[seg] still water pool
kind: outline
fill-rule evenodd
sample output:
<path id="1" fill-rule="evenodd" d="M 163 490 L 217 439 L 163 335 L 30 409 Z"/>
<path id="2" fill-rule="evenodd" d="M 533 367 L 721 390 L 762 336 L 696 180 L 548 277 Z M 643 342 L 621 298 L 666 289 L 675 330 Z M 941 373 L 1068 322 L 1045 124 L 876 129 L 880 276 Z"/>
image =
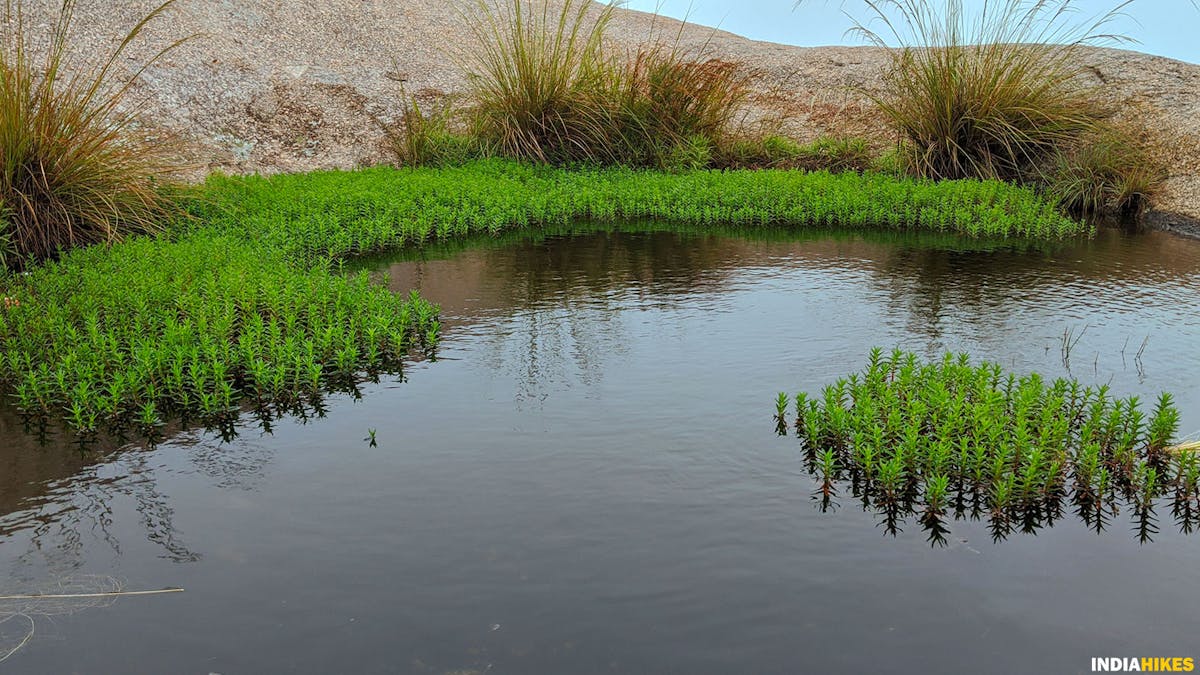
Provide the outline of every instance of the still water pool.
<path id="1" fill-rule="evenodd" d="M 1140 544 L 1125 513 L 1098 534 L 1070 516 L 1048 528 L 994 542 L 984 522 L 953 521 L 946 546 L 932 545 L 913 521 L 891 536 L 851 499 L 823 514 L 794 440 L 774 434 L 775 393 L 819 388 L 863 366 L 871 346 L 898 347 L 931 357 L 960 349 L 1020 373 L 1067 374 L 1125 395 L 1175 392 L 1185 433 L 1200 430 L 1200 243 L 1166 235 L 1105 232 L 1091 241 L 1049 251 L 957 250 L 914 239 L 796 238 L 592 230 L 378 263 L 397 292 L 416 288 L 443 307 L 445 337 L 435 362 L 413 363 L 403 375 L 364 385 L 361 398 L 332 395 L 323 418 L 281 420 L 267 435 L 249 417 L 232 442 L 201 431 L 181 432 L 152 450 L 134 445 L 98 455 L 31 441 L 11 414 L 0 416 L 0 593 L 119 584 L 128 590 L 182 587 L 181 593 L 36 607 L 22 616 L 0 601 L 0 656 L 37 630 L 0 668 L 1 673 L 942 673 L 1085 672 L 1094 656 L 1198 656 L 1200 535 L 1182 535 L 1166 510 L 1152 542 Z M 1061 352 L 1064 331 L 1078 338 L 1066 363 Z"/>

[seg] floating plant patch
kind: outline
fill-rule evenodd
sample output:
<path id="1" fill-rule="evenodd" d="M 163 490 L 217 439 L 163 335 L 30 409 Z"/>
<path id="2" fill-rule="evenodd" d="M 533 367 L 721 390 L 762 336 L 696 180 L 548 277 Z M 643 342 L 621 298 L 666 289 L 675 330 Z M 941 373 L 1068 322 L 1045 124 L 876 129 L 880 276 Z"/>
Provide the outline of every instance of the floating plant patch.
<path id="1" fill-rule="evenodd" d="M 820 483 L 814 496 L 824 511 L 838 499 L 849 496 L 880 515 L 885 530 L 894 535 L 911 516 L 928 532 L 931 543 L 945 544 L 949 519 L 986 519 L 996 541 L 1015 531 L 1032 532 L 1073 512 L 1099 533 L 1125 508 L 1133 513 L 1134 528 L 1143 543 L 1158 532 L 1156 505 L 1172 504 L 1172 515 L 1185 534 L 1200 526 L 1200 458 L 1191 446 L 1171 446 L 1180 421 L 1170 394 L 1163 393 L 1148 414 L 1137 397 L 1115 398 L 1106 387 L 1085 387 L 1070 378 L 1048 381 L 1036 374 L 1018 377 L 989 362 L 973 366 L 967 355 L 945 355 L 940 361 L 924 362 L 913 354 L 896 350 L 889 356 L 875 348 L 865 370 L 826 386 L 819 397 L 781 394 L 776 403 L 777 431 L 785 436 L 791 427 L 802 443 L 805 467 Z M 788 410 L 794 400 L 795 419 L 789 425 Z"/>

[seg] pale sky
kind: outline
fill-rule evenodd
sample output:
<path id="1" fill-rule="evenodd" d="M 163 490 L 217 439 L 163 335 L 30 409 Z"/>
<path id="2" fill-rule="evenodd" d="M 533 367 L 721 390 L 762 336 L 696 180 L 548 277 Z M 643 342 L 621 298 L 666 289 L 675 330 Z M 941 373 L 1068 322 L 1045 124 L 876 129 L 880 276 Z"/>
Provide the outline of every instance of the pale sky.
<path id="1" fill-rule="evenodd" d="M 651 12 L 661 3 L 660 14 L 683 19 L 687 14 L 692 23 L 713 26 L 754 39 L 805 46 L 862 44 L 857 37 L 844 35 L 852 23 L 843 10 L 863 19 L 870 17 L 862 0 L 806 0 L 798 9 L 792 0 L 628 0 L 626 7 Z M 1136 0 L 1125 11 L 1130 16 L 1120 18 L 1109 31 L 1126 35 L 1139 41 L 1123 47 L 1200 64 L 1200 9 L 1190 0 Z M 1088 17 L 1109 11 L 1118 3 L 1111 0 L 1075 0 L 1082 17 Z M 966 5 L 982 6 L 984 0 L 967 0 Z"/>

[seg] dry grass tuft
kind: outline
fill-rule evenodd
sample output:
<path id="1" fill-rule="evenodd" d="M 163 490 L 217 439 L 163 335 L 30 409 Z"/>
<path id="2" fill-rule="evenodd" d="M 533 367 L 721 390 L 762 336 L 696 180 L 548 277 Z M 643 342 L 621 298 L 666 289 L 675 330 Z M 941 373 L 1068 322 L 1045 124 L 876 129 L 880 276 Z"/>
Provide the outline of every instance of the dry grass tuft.
<path id="1" fill-rule="evenodd" d="M 163 189 L 177 167 L 170 143 L 147 138 L 137 123 L 136 109 L 124 106 L 133 81 L 150 65 L 180 42 L 172 43 L 126 77 L 119 73 L 126 50 L 150 22 L 160 17 L 175 0 L 168 0 L 138 22 L 106 57 L 93 64 L 72 64 L 69 54 L 76 0 L 63 0 L 42 57 L 35 57 L 33 27 L 26 23 L 19 0 L 5 0 L 0 51 L 0 262 L 10 268 L 30 259 L 45 259 L 74 246 L 113 241 L 124 235 L 156 230 L 173 208 Z"/>
<path id="2" fill-rule="evenodd" d="M 1144 130 L 1128 123 L 1112 123 L 1100 126 L 1073 147 L 1057 153 L 1050 164 L 1045 180 L 1049 193 L 1072 213 L 1087 215 L 1103 214 L 1134 218 L 1142 214 L 1167 177 L 1162 152 Z"/>
<path id="3" fill-rule="evenodd" d="M 1060 149 L 1074 144 L 1108 115 L 1096 102 L 1095 92 L 1082 84 L 1084 69 L 1078 54 L 1083 46 L 1122 40 L 1102 30 L 1128 2 L 1099 17 L 1077 23 L 1074 0 L 1002 0 L 986 3 L 976 14 L 968 13 L 962 0 L 881 0 L 867 3 L 873 20 L 886 28 L 877 31 L 860 22 L 853 31 L 881 47 L 890 42 L 901 45 L 884 77 L 882 90 L 870 95 L 908 144 L 907 162 L 914 173 L 933 178 L 980 177 L 1016 180 Z"/>
<path id="4" fill-rule="evenodd" d="M 476 0 L 464 15 L 476 40 L 461 60 L 471 82 L 472 128 L 481 141 L 504 156 L 549 163 L 588 162 L 668 169 L 707 166 L 714 148 L 726 137 L 748 95 L 754 74 L 736 64 L 680 48 L 681 32 L 672 41 L 653 34 L 645 45 L 628 53 L 615 52 L 605 38 L 617 4 L 597 4 L 584 0 L 503 0 L 498 3 Z"/>
<path id="5" fill-rule="evenodd" d="M 899 44 L 880 90 L 867 93 L 900 136 L 902 144 L 897 159 L 908 172 L 931 178 L 995 178 L 1044 186 L 1069 210 L 1082 213 L 1137 215 L 1164 179 L 1164 172 L 1138 128 L 1112 122 L 1113 111 L 1101 103 L 1101 92 L 1089 84 L 1082 50 L 1088 46 L 1129 42 L 1127 37 L 1107 32 L 1107 26 L 1133 2 L 1119 2 L 1111 10 L 1094 16 L 1083 14 L 1077 0 L 994 0 L 969 13 L 963 0 L 865 0 L 874 29 L 860 21 L 852 31 L 877 45 Z"/>
<path id="6" fill-rule="evenodd" d="M 589 0 L 563 0 L 558 10 L 547 0 L 505 0 L 499 3 L 477 0 L 463 14 L 476 41 L 461 59 L 469 78 L 475 128 L 480 137 L 506 156 L 542 162 L 561 162 L 592 158 L 591 140 L 603 136 L 603 121 L 588 104 L 593 93 L 608 73 L 603 38 L 616 6 L 604 4 L 595 10 Z"/>

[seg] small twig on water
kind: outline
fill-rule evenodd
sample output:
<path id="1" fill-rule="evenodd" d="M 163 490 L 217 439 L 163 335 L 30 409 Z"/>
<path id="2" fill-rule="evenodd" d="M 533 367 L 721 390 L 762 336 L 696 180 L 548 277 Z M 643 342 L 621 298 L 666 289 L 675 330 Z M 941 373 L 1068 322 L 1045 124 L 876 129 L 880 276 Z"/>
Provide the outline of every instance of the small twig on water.
<path id="1" fill-rule="evenodd" d="M 3 644 L 0 648 L 0 662 L 4 662 L 29 643 L 36 633 L 36 617 L 46 617 L 69 614 L 92 607 L 105 606 L 123 596 L 144 596 L 184 592 L 183 588 L 167 588 L 155 590 L 122 591 L 119 581 L 111 577 L 64 577 L 45 587 L 49 592 L 37 592 L 34 588 L 28 592 L 0 596 L 0 626 L 20 617 L 29 623 L 28 628 L 16 643 L 17 635 L 0 635 Z M 70 593 L 70 589 L 82 592 Z"/>
<path id="2" fill-rule="evenodd" d="M 9 600 L 31 600 L 96 598 L 158 594 L 184 592 L 184 588 L 168 588 L 167 589 L 136 591 L 122 591 L 74 594 L 35 594 L 0 596 L 0 601 Z"/>

